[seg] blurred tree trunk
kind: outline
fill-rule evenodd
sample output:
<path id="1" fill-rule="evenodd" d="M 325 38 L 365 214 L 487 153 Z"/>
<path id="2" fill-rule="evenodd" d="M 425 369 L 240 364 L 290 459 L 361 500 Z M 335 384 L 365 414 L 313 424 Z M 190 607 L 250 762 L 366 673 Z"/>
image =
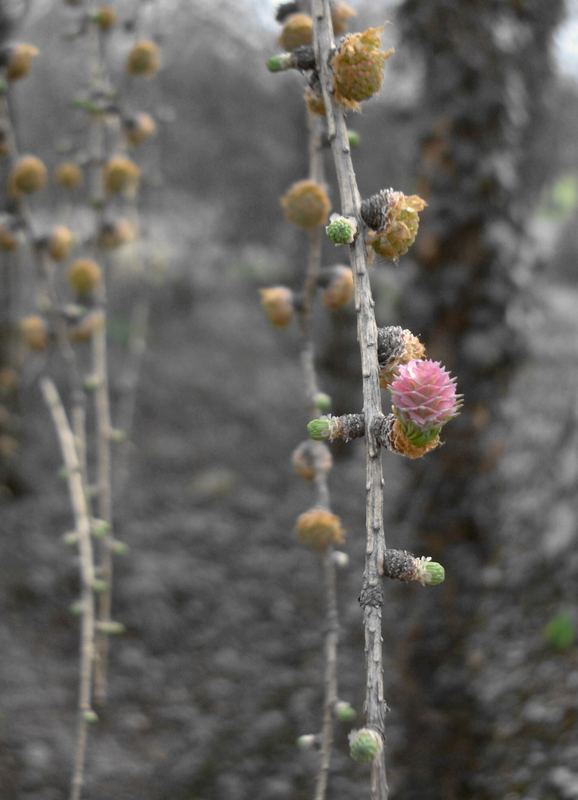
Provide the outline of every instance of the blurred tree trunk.
<path id="1" fill-rule="evenodd" d="M 445 586 L 417 597 L 408 636 L 401 650 L 399 705 L 403 706 L 406 727 L 405 750 L 395 761 L 406 766 L 400 780 L 399 797 L 447 800 L 486 796 L 476 774 L 476 763 L 490 730 L 489 716 L 471 689 L 476 654 L 468 638 L 475 628 L 478 605 L 488 567 L 496 556 L 499 497 L 495 471 L 506 441 L 497 421 L 501 402 L 516 364 L 523 358 L 524 344 L 520 329 L 520 288 L 528 284 L 531 256 L 525 241 L 526 220 L 547 170 L 537 157 L 536 138 L 545 114 L 545 100 L 551 77 L 548 47 L 563 10 L 563 0 L 404 0 L 399 12 L 405 41 L 411 41 L 423 64 L 422 113 L 418 191 L 429 203 L 414 251 L 418 267 L 415 280 L 405 293 L 404 324 L 421 335 L 431 358 L 442 360 L 457 377 L 466 402 L 461 417 L 447 430 L 447 446 L 414 467 L 418 482 L 404 511 L 415 522 L 416 547 L 446 566 Z"/>
<path id="2" fill-rule="evenodd" d="M 21 477 L 18 465 L 19 428 L 17 347 L 14 314 L 14 253 L 1 251 L 0 256 L 0 501 L 6 497 L 11 497 L 23 493 L 25 485 Z M 6 45 L 12 32 L 14 4 L 0 0 L 0 48 Z M 7 186 L 8 158 L 1 158 L 0 177 L 3 187 Z M 0 212 L 8 211 L 8 199 L 4 187 L 0 196 Z"/>

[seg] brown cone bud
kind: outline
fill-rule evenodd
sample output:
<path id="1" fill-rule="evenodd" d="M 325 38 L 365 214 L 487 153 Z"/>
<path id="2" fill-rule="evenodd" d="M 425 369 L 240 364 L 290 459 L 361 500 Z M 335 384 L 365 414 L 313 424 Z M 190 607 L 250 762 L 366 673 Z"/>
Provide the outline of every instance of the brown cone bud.
<path id="1" fill-rule="evenodd" d="M 296 528 L 298 539 L 301 543 L 316 550 L 325 551 L 329 545 L 341 545 L 346 541 L 340 518 L 326 509 L 320 507 L 311 509 L 298 516 Z"/>
<path id="2" fill-rule="evenodd" d="M 294 294 L 290 288 L 283 286 L 267 287 L 260 290 L 261 299 L 261 303 L 270 322 L 276 327 L 285 327 L 292 321 L 295 309 L 294 302 Z"/>

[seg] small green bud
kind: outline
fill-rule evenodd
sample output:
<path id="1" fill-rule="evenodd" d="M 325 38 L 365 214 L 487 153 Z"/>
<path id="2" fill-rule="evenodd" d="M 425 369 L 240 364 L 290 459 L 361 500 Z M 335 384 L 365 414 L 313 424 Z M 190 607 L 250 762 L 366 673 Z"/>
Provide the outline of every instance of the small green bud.
<path id="1" fill-rule="evenodd" d="M 109 635 L 119 635 L 125 632 L 125 627 L 122 623 L 110 620 L 111 621 L 105 621 L 97 622 L 95 628 L 101 633 Z"/>
<path id="2" fill-rule="evenodd" d="M 101 594 L 105 592 L 108 588 L 108 584 L 105 580 L 98 578 L 94 578 L 92 582 L 92 590 L 97 594 Z"/>
<path id="3" fill-rule="evenodd" d="M 350 753 L 353 760 L 364 763 L 368 763 L 372 762 L 382 749 L 383 745 L 382 737 L 376 730 L 368 728 L 365 728 L 352 731 L 349 735 Z"/>
<path id="4" fill-rule="evenodd" d="M 336 215 L 332 215 L 329 225 L 326 226 L 326 233 L 328 237 L 336 246 L 341 245 L 352 244 L 357 233 L 357 223 L 353 218 Z"/>
<path id="5" fill-rule="evenodd" d="M 98 519 L 93 519 L 92 522 L 91 529 L 92 535 L 96 538 L 101 539 L 105 538 L 109 534 L 111 529 L 109 524 L 106 520 Z"/>
<path id="6" fill-rule="evenodd" d="M 68 608 L 70 613 L 74 616 L 79 616 L 83 613 L 84 609 L 84 605 L 83 600 L 79 599 L 70 604 Z"/>
<path id="7" fill-rule="evenodd" d="M 99 720 L 98 716 L 94 710 L 90 709 L 84 711 L 83 717 L 85 722 L 89 724 L 96 724 Z"/>
<path id="8" fill-rule="evenodd" d="M 328 413 L 331 409 L 332 401 L 331 396 L 326 393 L 322 392 L 317 392 L 313 398 L 315 407 L 322 413 Z"/>
<path id="9" fill-rule="evenodd" d="M 335 715 L 338 720 L 345 723 L 352 722 L 356 716 L 356 712 L 349 702 L 343 701 L 338 701 L 335 705 Z"/>
<path id="10" fill-rule="evenodd" d="M 445 571 L 443 566 L 437 562 L 429 561 L 424 565 L 423 572 L 423 581 L 424 585 L 429 585 L 434 586 L 443 583 L 445 579 Z"/>
<path id="11" fill-rule="evenodd" d="M 110 549 L 115 555 L 119 555 L 121 556 L 126 554 L 129 552 L 129 548 L 127 544 L 122 541 L 117 539 L 109 540 L 109 545 Z"/>
<path id="12" fill-rule="evenodd" d="M 80 109 L 85 111 L 90 114 L 96 114 L 101 112 L 102 110 L 101 106 L 89 100 L 81 99 L 74 99 L 72 102 L 72 107 Z"/>
<path id="13" fill-rule="evenodd" d="M 318 742 L 318 736 L 311 734 L 307 734 L 299 736 L 296 743 L 299 748 L 305 750 L 310 750 L 315 748 Z"/>
<path id="14" fill-rule="evenodd" d="M 122 443 L 126 441 L 128 437 L 126 431 L 119 429 L 114 429 L 114 428 L 110 430 L 109 435 L 110 441 L 114 443 Z"/>
<path id="15" fill-rule="evenodd" d="M 421 429 L 410 421 L 406 422 L 405 421 L 401 423 L 405 434 L 408 440 L 416 447 L 424 447 L 435 439 L 439 435 L 442 426 L 435 426 L 426 430 Z"/>
<path id="16" fill-rule="evenodd" d="M 90 375 L 85 378 L 83 385 L 84 390 L 87 392 L 91 392 L 95 390 L 99 387 L 100 383 L 100 378 L 96 375 Z"/>
<path id="17" fill-rule="evenodd" d="M 336 567 L 342 569 L 346 568 L 349 564 L 349 558 L 348 554 L 342 551 L 336 550 L 332 554 L 332 559 Z"/>
<path id="18" fill-rule="evenodd" d="M 307 426 L 307 431 L 310 438 L 316 440 L 327 440 L 330 436 L 330 421 L 326 418 L 317 418 L 310 421 Z"/>
<path id="19" fill-rule="evenodd" d="M 76 531 L 68 531 L 62 535 L 62 541 L 65 545 L 70 546 L 75 545 L 78 541 L 78 535 Z"/>
<path id="20" fill-rule="evenodd" d="M 283 71 L 287 69 L 287 61 L 289 54 L 287 53 L 282 53 L 270 57 L 266 63 L 267 69 L 271 72 L 276 72 Z"/>
<path id="21" fill-rule="evenodd" d="M 349 144 L 351 148 L 359 146 L 361 138 L 359 133 L 354 130 L 348 130 L 348 134 Z"/>
<path id="22" fill-rule="evenodd" d="M 572 616 L 567 612 L 561 612 L 552 618 L 546 625 L 543 632 L 546 640 L 551 646 L 558 650 L 563 651 L 568 649 L 573 645 L 576 638 L 576 627 Z"/>

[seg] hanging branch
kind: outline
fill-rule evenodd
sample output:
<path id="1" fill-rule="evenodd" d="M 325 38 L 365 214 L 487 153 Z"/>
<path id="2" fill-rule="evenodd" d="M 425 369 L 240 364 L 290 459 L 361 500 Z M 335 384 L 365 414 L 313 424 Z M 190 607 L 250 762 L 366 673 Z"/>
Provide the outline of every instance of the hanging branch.
<path id="1" fill-rule="evenodd" d="M 357 236 L 349 247 L 350 260 L 354 281 L 358 341 L 360 346 L 363 389 L 363 410 L 366 423 L 366 555 L 360 602 L 363 609 L 366 663 L 367 670 L 365 704 L 368 728 L 380 735 L 378 751 L 372 761 L 371 796 L 377 800 L 386 800 L 388 792 L 383 746 L 385 707 L 383 680 L 381 621 L 383 600 L 382 581 L 384 552 L 386 547 L 383 523 L 383 480 L 380 447 L 373 432 L 375 422 L 382 418 L 377 345 L 377 328 L 374 312 L 374 304 L 367 268 L 367 258 L 364 236 Z M 360 218 L 361 201 L 350 155 L 350 146 L 343 112 L 335 103 L 332 92 L 332 77 L 328 62 L 334 48 L 329 0 L 313 0 L 314 34 L 314 46 L 327 118 L 327 129 L 336 171 L 343 215 L 356 221 Z"/>
<path id="2" fill-rule="evenodd" d="M 320 759 L 315 789 L 315 800 L 325 800 L 333 746 L 335 707 L 338 699 L 337 654 L 339 639 L 339 627 L 336 582 L 336 567 L 333 548 L 330 544 L 323 555 L 324 585 L 326 613 L 326 628 L 324 650 L 325 661 L 324 674 L 324 698 L 320 748 Z M 301 339 L 301 358 L 307 400 L 312 414 L 318 413 L 319 388 L 315 363 L 315 352 L 312 329 L 313 309 L 321 265 L 322 234 L 320 225 L 308 231 L 308 244 L 307 267 L 303 287 L 301 308 L 298 316 Z M 324 184 L 321 119 L 306 111 L 308 127 L 309 179 L 319 184 Z M 316 446 L 312 454 L 315 487 L 317 497 L 316 506 L 330 510 L 330 497 L 327 475 L 322 463 L 324 455 Z"/>
<path id="3" fill-rule="evenodd" d="M 91 704 L 92 684 L 92 673 L 95 651 L 94 647 L 95 627 L 94 602 L 93 590 L 95 585 L 94 563 L 91 536 L 91 520 L 82 477 L 82 471 L 74 435 L 67 418 L 66 413 L 56 387 L 51 379 L 44 377 L 40 384 L 45 401 L 50 412 L 57 435 L 64 464 L 75 523 L 75 536 L 77 540 L 80 560 L 81 580 L 81 635 L 77 727 L 74 761 L 70 794 L 70 800 L 80 800 L 84 779 L 89 725 L 97 720 Z"/>

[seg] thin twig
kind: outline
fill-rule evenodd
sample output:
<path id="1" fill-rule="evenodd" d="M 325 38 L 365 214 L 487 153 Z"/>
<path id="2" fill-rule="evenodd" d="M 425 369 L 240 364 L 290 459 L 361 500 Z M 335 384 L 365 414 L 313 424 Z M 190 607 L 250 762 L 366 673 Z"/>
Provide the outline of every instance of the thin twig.
<path id="1" fill-rule="evenodd" d="M 363 407 L 366 423 L 366 551 L 364 575 L 360 601 L 363 609 L 367 674 L 365 703 L 368 727 L 375 729 L 384 738 L 385 701 L 384 703 L 381 622 L 383 598 L 381 575 L 385 545 L 383 522 L 383 479 L 380 447 L 373 433 L 374 422 L 382 417 L 377 348 L 377 331 L 373 300 L 367 267 L 366 248 L 363 235 L 358 235 L 349 249 L 354 281 L 358 340 L 361 356 L 363 395 Z M 336 170 L 343 215 L 357 219 L 359 228 L 363 227 L 360 217 L 360 197 L 350 154 L 350 149 L 343 111 L 335 103 L 332 93 L 332 78 L 329 59 L 334 47 L 329 0 L 313 0 L 314 32 L 314 44 L 327 116 L 329 138 Z M 371 786 L 371 800 L 386 800 L 388 793 L 383 747 L 372 763 Z"/>
<path id="2" fill-rule="evenodd" d="M 334 736 L 334 711 L 337 700 L 337 653 L 339 638 L 338 615 L 336 584 L 336 569 L 333 557 L 333 548 L 329 547 L 324 555 L 323 565 L 326 614 L 326 629 L 324 647 L 324 696 L 319 767 L 316 780 L 314 800 L 325 800 L 327 791 Z M 319 392 L 313 337 L 313 309 L 321 263 L 322 247 L 321 227 L 317 226 L 309 232 L 306 270 L 303 284 L 301 305 L 298 317 L 301 343 L 301 361 L 309 413 L 316 416 L 318 412 L 315 403 L 315 397 Z M 323 156 L 321 146 L 322 120 L 307 112 L 308 133 L 309 177 L 318 183 L 324 183 Z M 326 471 L 318 466 L 318 454 L 314 451 L 313 459 L 316 505 L 330 509 L 330 496 Z"/>
<path id="3" fill-rule="evenodd" d="M 94 395 L 96 426 L 96 508 L 98 516 L 106 523 L 106 530 L 101 542 L 98 562 L 99 578 L 104 581 L 104 588 L 98 598 L 98 622 L 107 626 L 111 620 L 113 571 L 113 559 L 111 543 L 113 537 L 112 496 L 111 420 L 107 336 L 107 294 L 105 277 L 98 288 L 97 300 L 103 316 L 103 325 L 92 335 L 92 368 L 96 386 Z M 90 199 L 94 206 L 94 246 L 97 247 L 98 235 L 105 219 L 105 195 L 102 180 L 102 168 L 106 154 L 106 143 L 105 119 L 93 118 L 89 124 L 89 153 L 92 172 L 89 190 L 91 194 Z M 91 87 L 94 91 L 110 91 L 110 86 L 106 70 L 104 36 L 97 25 L 90 26 L 90 37 L 89 46 L 91 50 L 90 75 Z M 96 702 L 102 704 L 106 701 L 109 637 L 106 632 L 97 633 L 94 694 Z"/>
<path id="4" fill-rule="evenodd" d="M 79 684 L 77 714 L 77 732 L 70 795 L 70 800 L 80 800 L 84 780 L 89 722 L 87 715 L 91 713 L 92 671 L 94 655 L 94 633 L 95 629 L 93 588 L 94 582 L 94 566 L 91 533 L 90 516 L 75 439 L 58 392 L 52 380 L 46 377 L 41 380 L 40 385 L 44 398 L 52 417 L 66 471 L 71 504 L 74 516 L 80 561 L 81 585 L 81 634 Z"/>

